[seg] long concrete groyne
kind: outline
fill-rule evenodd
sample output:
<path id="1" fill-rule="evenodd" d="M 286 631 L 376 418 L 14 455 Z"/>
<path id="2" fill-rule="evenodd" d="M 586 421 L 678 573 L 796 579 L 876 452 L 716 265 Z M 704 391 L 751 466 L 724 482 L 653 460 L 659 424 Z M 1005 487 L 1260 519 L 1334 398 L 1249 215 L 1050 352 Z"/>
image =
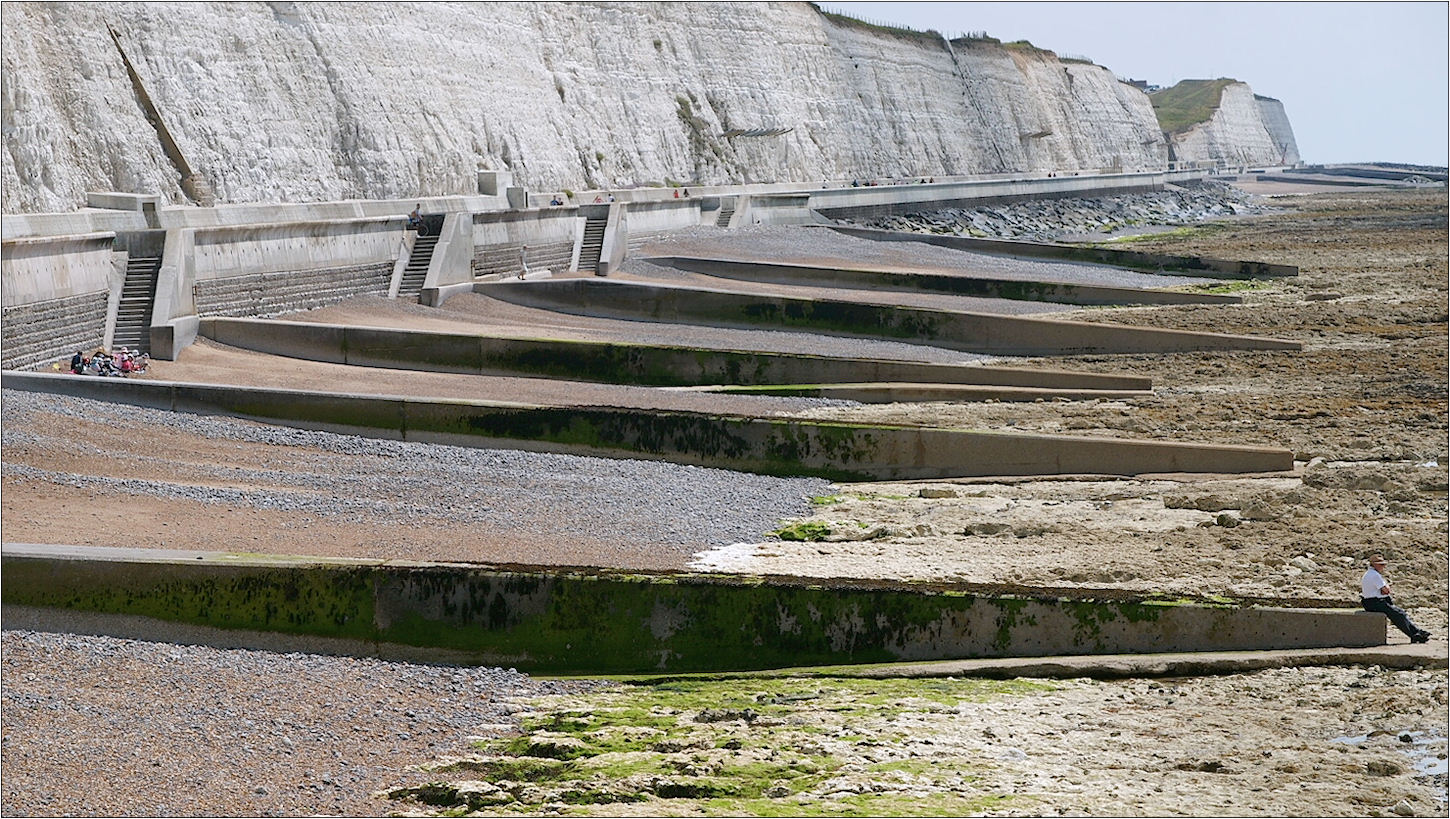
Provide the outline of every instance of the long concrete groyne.
<path id="1" fill-rule="evenodd" d="M 1301 350 L 1300 342 L 1262 337 L 1185 331 L 918 308 L 840 300 L 811 299 L 764 294 L 577 278 L 475 285 L 475 291 L 518 305 L 590 316 L 725 326 L 801 330 L 825 334 L 886 339 L 978 353 L 1010 355 L 1145 354 L 1211 350 Z"/>
<path id="2" fill-rule="evenodd" d="M 992 594 L 949 584 L 669 574 L 634 574 L 566 568 L 516 567 L 5 544 L 0 598 L 6 606 L 64 614 L 76 612 L 107 614 L 122 636 L 225 641 L 227 645 L 509 666 L 536 673 L 612 673 L 729 671 L 817 665 L 1055 655 L 1373 646 L 1385 643 L 1385 618 L 1349 609 L 1258 608 L 1193 602 Z"/>
<path id="3" fill-rule="evenodd" d="M 223 344 L 244 349 L 309 360 L 363 366 L 487 375 L 518 375 L 649 386 L 760 385 L 790 385 L 875 382 L 971 385 L 1083 391 L 1143 391 L 1151 388 L 1151 379 L 1137 376 L 1069 372 L 1060 370 L 927 363 L 613 342 L 503 338 L 480 335 L 245 318 L 210 318 L 200 321 L 199 334 Z"/>
<path id="4" fill-rule="evenodd" d="M 799 285 L 869 290 L 892 290 L 919 291 L 986 298 L 1047 302 L 1091 306 L 1167 304 L 1242 304 L 1241 296 L 1034 280 L 995 278 L 968 273 L 947 274 L 848 268 L 712 258 L 666 256 L 647 258 L 649 262 L 716 277 L 774 284 Z"/>
<path id="5" fill-rule="evenodd" d="M 1298 275 L 1298 267 L 1254 261 L 1224 260 L 1204 257 L 1157 254 L 1136 251 L 1069 245 L 883 230 L 842 225 L 824 226 L 847 235 L 879 241 L 918 242 L 954 249 L 1023 257 L 1104 264 L 1147 272 L 1168 271 L 1209 278 L 1246 279 L 1291 277 Z"/>
<path id="6" fill-rule="evenodd" d="M 871 403 L 914 402 L 976 402 L 980 401 L 1023 402 L 1058 400 L 1116 400 L 1149 396 L 1152 392 L 1128 390 L 1083 390 L 1023 387 L 1005 387 L 957 384 L 903 383 L 878 382 L 874 383 L 843 383 L 804 385 L 727 386 L 705 388 L 705 391 L 731 394 L 826 398 Z"/>
<path id="7" fill-rule="evenodd" d="M 1120 475 L 1189 472 L 1228 473 L 1280 472 L 1293 469 L 1293 455 L 1288 449 L 805 421 L 605 407 L 537 406 L 499 402 L 426 400 L 394 396 L 366 395 L 32 373 L 5 372 L 5 387 L 188 412 L 226 414 L 303 428 L 419 442 L 661 460 L 767 474 L 819 476 L 835 480 L 899 480 L 998 475 L 1091 474 Z"/>

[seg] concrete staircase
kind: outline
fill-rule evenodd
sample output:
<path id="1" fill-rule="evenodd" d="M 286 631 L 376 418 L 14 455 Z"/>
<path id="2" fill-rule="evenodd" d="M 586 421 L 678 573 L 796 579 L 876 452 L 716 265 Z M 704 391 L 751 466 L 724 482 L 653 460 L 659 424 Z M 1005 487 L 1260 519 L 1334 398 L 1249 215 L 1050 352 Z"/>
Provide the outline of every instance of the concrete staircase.
<path id="1" fill-rule="evenodd" d="M 436 234 L 425 236 L 421 234 L 417 237 L 401 279 L 397 297 L 417 299 L 425 282 L 426 276 L 438 238 Z"/>
<path id="2" fill-rule="evenodd" d="M 130 349 L 149 353 L 149 329 L 161 259 L 160 257 L 130 257 L 118 307 L 112 340 L 112 347 L 124 346 Z"/>
<path id="3" fill-rule="evenodd" d="M 607 221 L 605 217 L 588 219 L 585 225 L 578 265 L 579 271 L 596 272 L 601 254 Z"/>
<path id="4" fill-rule="evenodd" d="M 733 200 L 728 203 L 722 200 L 721 206 L 716 221 L 716 226 L 722 228 L 728 228 L 733 218 L 735 211 L 735 204 Z"/>

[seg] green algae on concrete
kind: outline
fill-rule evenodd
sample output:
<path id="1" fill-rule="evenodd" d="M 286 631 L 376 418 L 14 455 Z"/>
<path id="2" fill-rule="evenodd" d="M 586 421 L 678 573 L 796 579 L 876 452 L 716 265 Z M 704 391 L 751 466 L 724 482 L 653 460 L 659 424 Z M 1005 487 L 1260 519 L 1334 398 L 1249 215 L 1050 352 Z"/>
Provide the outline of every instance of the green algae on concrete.
<path id="1" fill-rule="evenodd" d="M 57 561 L 5 556 L 2 599 L 8 604 L 143 616 L 171 622 L 322 637 L 367 640 L 374 638 L 372 567 L 330 567 L 324 571 L 310 571 L 301 563 L 295 567 L 261 567 L 204 562 L 183 567 L 151 562 Z"/>

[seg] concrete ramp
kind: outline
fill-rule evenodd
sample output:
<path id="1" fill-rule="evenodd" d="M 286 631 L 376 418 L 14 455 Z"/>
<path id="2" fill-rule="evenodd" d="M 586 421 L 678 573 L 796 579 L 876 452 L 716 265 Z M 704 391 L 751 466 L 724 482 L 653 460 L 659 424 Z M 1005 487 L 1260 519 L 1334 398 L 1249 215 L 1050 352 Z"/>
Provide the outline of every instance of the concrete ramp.
<path id="1" fill-rule="evenodd" d="M 7 620 L 20 613 L 29 622 L 60 622 L 85 613 L 102 633 L 149 639 L 219 642 L 225 645 L 515 667 L 531 673 L 582 674 L 737 671 L 800 666 L 1063 655 L 1373 646 L 1385 644 L 1385 617 L 1347 609 L 1272 608 L 1138 598 L 1078 599 L 1056 592 L 1003 594 L 963 585 L 805 578 L 619 573 L 608 570 L 428 563 L 17 544 L 4 544 L 0 595 Z"/>
<path id="2" fill-rule="evenodd" d="M 1284 472 L 1293 468 L 1293 454 L 1286 449 L 899 426 L 837 423 L 605 407 L 524 405 L 500 402 L 430 400 L 396 396 L 364 395 L 36 373 L 5 372 L 5 387 L 193 413 L 219 413 L 301 428 L 419 442 L 621 458 L 643 458 L 765 474 L 815 476 L 848 481 L 937 479 L 951 477 L 1077 474 L 1118 475 L 1193 472 L 1224 473 Z"/>
<path id="3" fill-rule="evenodd" d="M 1184 331 L 917 308 L 865 302 L 787 297 L 776 295 L 580 278 L 534 282 L 477 284 L 474 291 L 521 306 L 588 316 L 719 326 L 795 330 L 831 335 L 887 339 L 983 354 L 1047 356 L 1055 355 L 1136 353 L 1147 354 L 1212 350 L 1301 350 L 1300 342 L 1261 337 Z"/>
<path id="4" fill-rule="evenodd" d="M 1188 304 L 1242 304 L 1241 296 L 1032 280 L 995 278 L 965 273 L 949 274 L 835 267 L 697 257 L 648 257 L 646 261 L 715 277 L 775 284 L 870 290 L 894 290 L 1090 306 Z"/>

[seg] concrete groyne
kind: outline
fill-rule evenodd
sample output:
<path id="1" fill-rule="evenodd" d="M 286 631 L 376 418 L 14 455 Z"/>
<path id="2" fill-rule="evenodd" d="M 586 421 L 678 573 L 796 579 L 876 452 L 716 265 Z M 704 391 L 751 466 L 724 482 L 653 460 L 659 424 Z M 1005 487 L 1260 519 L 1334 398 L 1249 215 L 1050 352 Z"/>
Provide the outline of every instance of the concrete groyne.
<path id="1" fill-rule="evenodd" d="M 977 353 L 1009 355 L 1062 355 L 1120 353 L 1163 353 L 1208 350 L 1301 350 L 1300 342 L 1261 337 L 1135 327 L 1108 324 L 995 315 L 827 299 L 812 299 L 681 286 L 667 286 L 593 279 L 568 279 L 480 284 L 476 291 L 514 304 L 582 315 L 627 319 L 800 330 L 825 334 L 887 339 Z"/>
<path id="2" fill-rule="evenodd" d="M 874 291 L 915 291 L 987 298 L 1096 306 L 1147 304 L 1242 304 L 1240 296 L 1156 289 L 1123 287 L 1037 280 L 1005 279 L 967 273 L 937 273 L 849 268 L 697 257 L 652 257 L 650 262 L 715 277 L 776 284 L 793 284 Z"/>
<path id="3" fill-rule="evenodd" d="M 1385 644 L 1385 618 L 1349 609 L 1260 608 L 1185 600 L 1101 599 L 997 593 L 947 584 L 668 574 L 634 574 L 566 568 L 515 567 L 5 544 L 0 598 L 7 607 L 110 615 L 114 630 L 151 637 L 185 634 L 226 644 L 515 667 L 529 672 L 578 674 L 731 671 L 811 665 L 1087 654 L 1374 646 Z"/>
<path id="4" fill-rule="evenodd" d="M 604 407 L 542 406 L 480 401 L 451 401 L 188 383 L 6 372 L 6 388 L 75 396 L 183 412 L 220 413 L 296 427 L 400 440 L 613 457 L 654 459 L 775 475 L 810 475 L 836 480 L 894 480 L 995 475 L 1283 472 L 1293 468 L 1293 454 L 1285 449 L 898 426 L 819 422 Z"/>
<path id="5" fill-rule="evenodd" d="M 1084 246 L 894 231 L 838 225 L 829 228 L 845 234 L 879 241 L 918 242 L 954 249 L 1033 258 L 1040 258 L 1111 265 L 1150 273 L 1163 271 L 1208 278 L 1244 279 L 1289 277 L 1299 275 L 1294 266 L 1253 261 L 1225 260 L 1202 257 L 1173 255 Z"/>
<path id="6" fill-rule="evenodd" d="M 872 382 L 904 382 L 1083 391 L 1142 391 L 1151 389 L 1151 380 L 1144 377 L 993 366 L 961 365 L 606 342 L 503 338 L 479 335 L 244 318 L 210 318 L 201 320 L 199 334 L 228 346 L 297 358 L 362 366 L 487 375 L 520 375 L 645 386 L 790 385 Z"/>

